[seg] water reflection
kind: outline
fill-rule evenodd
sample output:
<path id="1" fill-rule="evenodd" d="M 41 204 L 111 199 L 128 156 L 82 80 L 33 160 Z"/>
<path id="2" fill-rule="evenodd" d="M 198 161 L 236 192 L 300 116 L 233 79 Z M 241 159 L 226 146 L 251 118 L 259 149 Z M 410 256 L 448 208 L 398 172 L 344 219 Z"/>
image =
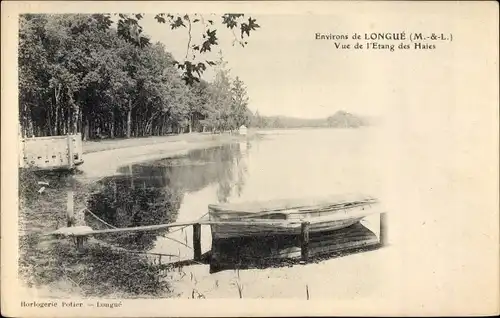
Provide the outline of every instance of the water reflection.
<path id="1" fill-rule="evenodd" d="M 374 133 L 369 130 L 330 130 L 299 131 L 254 141 L 250 144 L 242 143 L 192 151 L 183 156 L 122 167 L 119 171 L 122 176 L 107 178 L 101 182 L 102 190 L 91 198 L 89 206 L 91 210 L 106 221 L 118 227 L 129 227 L 141 225 L 194 221 L 206 215 L 208 204 L 219 202 L 237 202 L 326 196 L 331 194 L 354 193 L 368 194 L 382 199 L 384 192 L 377 144 L 373 139 Z M 99 238 L 126 248 L 176 256 L 163 258 L 161 262 L 193 259 L 192 227 L 167 231 L 148 232 L 112 238 L 108 236 Z M 202 225 L 201 236 L 202 254 L 212 248 L 211 228 Z M 378 220 L 374 219 L 364 225 L 377 233 Z M 89 216 L 89 223 L 94 228 L 107 228 Z M 265 243 L 253 244 L 269 250 Z"/>
<path id="2" fill-rule="evenodd" d="M 247 172 L 245 156 L 249 145 L 245 144 L 229 144 L 216 147 L 191 151 L 185 156 L 164 159 L 157 161 L 126 166 L 119 169 L 120 175 L 106 178 L 100 181 L 101 189 L 98 193 L 92 195 L 88 203 L 89 209 L 100 218 L 111 225 L 118 228 L 146 225 L 164 224 L 177 221 L 181 205 L 186 194 L 199 191 L 212 185 L 216 185 L 218 202 L 227 202 L 232 195 L 241 195 L 244 187 Z M 167 233 L 169 230 L 155 231 L 103 237 L 99 238 L 126 248 L 138 250 L 149 250 L 154 248 L 159 235 Z M 91 216 L 87 216 L 87 222 L 94 228 L 109 228 Z"/>
<path id="3" fill-rule="evenodd" d="M 245 237 L 214 240 L 210 257 L 210 272 L 215 272 L 227 269 L 240 269 L 274 267 L 284 266 L 299 263 L 301 254 L 300 241 L 299 235 L 267 235 L 258 237 Z M 378 236 L 372 231 L 359 222 L 348 227 L 339 230 L 316 233 L 311 233 L 309 237 L 309 261 L 316 262 L 325 259 L 347 255 L 380 247 Z"/>

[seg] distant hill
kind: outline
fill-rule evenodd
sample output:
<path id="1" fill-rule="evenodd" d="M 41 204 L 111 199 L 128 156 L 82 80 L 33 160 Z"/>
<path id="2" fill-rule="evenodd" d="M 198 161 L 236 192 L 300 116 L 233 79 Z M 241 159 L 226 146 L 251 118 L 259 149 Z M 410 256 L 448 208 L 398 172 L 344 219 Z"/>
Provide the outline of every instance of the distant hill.
<path id="1" fill-rule="evenodd" d="M 344 111 L 337 111 L 334 115 L 327 118 L 327 124 L 329 127 L 340 128 L 356 128 L 368 125 L 368 121 L 363 118 Z"/>
<path id="2" fill-rule="evenodd" d="M 263 128 L 314 128 L 318 127 L 345 128 L 356 128 L 369 125 L 371 121 L 366 117 L 359 116 L 343 111 L 337 111 L 335 114 L 326 118 L 314 119 L 309 119 L 292 117 L 282 116 L 263 116 L 255 115 L 253 122 L 253 126 Z"/>

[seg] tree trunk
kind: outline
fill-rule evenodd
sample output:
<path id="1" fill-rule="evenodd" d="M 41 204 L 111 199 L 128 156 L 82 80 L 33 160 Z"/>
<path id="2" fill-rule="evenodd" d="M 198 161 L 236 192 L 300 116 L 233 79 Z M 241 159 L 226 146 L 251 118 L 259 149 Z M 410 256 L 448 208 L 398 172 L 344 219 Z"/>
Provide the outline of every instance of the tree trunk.
<path id="1" fill-rule="evenodd" d="M 52 104 L 49 109 L 46 112 L 46 124 L 45 131 L 48 132 L 48 135 L 51 135 L 52 133 L 51 113 L 52 106 Z"/>
<path id="2" fill-rule="evenodd" d="M 115 136 L 115 114 L 113 109 L 112 114 L 112 116 L 110 126 L 110 138 L 114 138 Z"/>
<path id="3" fill-rule="evenodd" d="M 61 129 L 60 134 L 65 135 L 67 131 L 67 127 L 69 120 L 68 116 L 67 111 L 63 110 L 61 118 L 61 125 L 62 125 Z"/>
<path id="4" fill-rule="evenodd" d="M 83 112 L 82 110 L 79 111 L 78 122 L 78 131 L 82 132 L 83 130 L 83 124 L 82 120 Z"/>
<path id="5" fill-rule="evenodd" d="M 58 114 L 59 112 L 59 108 L 57 102 L 56 103 L 55 109 L 54 116 L 55 114 L 53 129 L 53 135 L 58 135 L 59 133 L 59 128 L 58 130 L 59 122 L 59 118 Z"/>
<path id="6" fill-rule="evenodd" d="M 85 122 L 83 130 L 83 140 L 86 141 L 89 137 L 89 121 L 87 115 L 86 117 Z"/>
<path id="7" fill-rule="evenodd" d="M 134 137 L 138 137 L 139 135 L 138 127 L 138 123 L 137 116 L 135 116 L 133 121 L 132 124 L 132 134 L 130 134 Z"/>
<path id="8" fill-rule="evenodd" d="M 131 137 L 131 121 L 132 109 L 131 100 L 129 100 L 129 106 L 127 114 L 127 130 L 126 137 L 129 138 Z"/>
<path id="9" fill-rule="evenodd" d="M 60 110 L 59 104 L 60 104 L 59 100 L 61 89 L 61 84 L 60 84 L 54 87 L 55 111 L 54 114 L 55 117 L 54 120 L 53 131 L 53 135 L 58 135 L 59 133 L 59 108 Z"/>
<path id="10" fill-rule="evenodd" d="M 24 122 L 23 133 L 24 133 L 23 137 L 31 137 L 33 134 L 33 121 L 31 115 L 30 107 L 27 103 L 24 108 Z"/>
<path id="11" fill-rule="evenodd" d="M 33 136 L 34 134 L 33 119 L 32 121 L 31 113 L 28 113 L 27 118 L 27 123 L 28 121 L 27 128 L 27 137 L 29 136 Z"/>
<path id="12" fill-rule="evenodd" d="M 79 114 L 80 110 L 78 105 L 74 103 L 73 108 L 72 129 L 70 133 L 71 134 L 77 134 L 78 130 L 78 124 Z"/>

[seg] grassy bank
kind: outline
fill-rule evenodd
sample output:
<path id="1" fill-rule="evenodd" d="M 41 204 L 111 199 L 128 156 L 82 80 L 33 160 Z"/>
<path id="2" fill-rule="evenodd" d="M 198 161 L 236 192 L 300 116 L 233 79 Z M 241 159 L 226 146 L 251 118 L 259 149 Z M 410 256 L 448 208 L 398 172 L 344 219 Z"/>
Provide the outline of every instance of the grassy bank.
<path id="1" fill-rule="evenodd" d="M 84 296 L 123 297 L 144 297 L 167 296 L 171 294 L 167 277 L 168 270 L 154 266 L 143 256 L 114 251 L 102 245 L 96 240 L 91 239 L 86 242 L 84 253 L 78 253 L 75 247 L 75 242 L 70 239 L 58 239 L 41 235 L 66 225 L 66 193 L 69 175 L 65 174 L 42 174 L 29 171 L 20 171 L 19 253 L 19 274 L 22 281 L 28 288 L 50 291 L 50 295 Z M 95 185 L 87 185 L 76 181 L 74 185 L 75 195 L 75 211 L 81 210 L 85 205 L 88 193 L 92 191 Z M 38 182 L 48 183 L 43 192 L 37 192 L 42 187 Z M 77 218 L 77 225 L 84 223 L 81 213 Z"/>

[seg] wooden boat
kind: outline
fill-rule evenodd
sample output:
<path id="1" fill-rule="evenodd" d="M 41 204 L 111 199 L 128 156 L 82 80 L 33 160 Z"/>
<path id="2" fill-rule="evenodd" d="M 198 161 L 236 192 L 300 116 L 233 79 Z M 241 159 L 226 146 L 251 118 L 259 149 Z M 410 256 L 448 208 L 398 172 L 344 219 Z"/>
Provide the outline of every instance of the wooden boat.
<path id="1" fill-rule="evenodd" d="M 280 234 L 289 235 L 299 235 L 301 230 L 301 223 L 309 222 L 309 233 L 339 230 L 355 224 L 368 215 L 383 212 L 377 199 L 369 196 L 357 194 L 341 195 L 319 198 L 280 200 L 241 203 L 236 203 L 213 205 L 209 205 L 209 216 L 211 223 L 212 238 L 217 239 L 257 236 L 267 236 Z"/>

